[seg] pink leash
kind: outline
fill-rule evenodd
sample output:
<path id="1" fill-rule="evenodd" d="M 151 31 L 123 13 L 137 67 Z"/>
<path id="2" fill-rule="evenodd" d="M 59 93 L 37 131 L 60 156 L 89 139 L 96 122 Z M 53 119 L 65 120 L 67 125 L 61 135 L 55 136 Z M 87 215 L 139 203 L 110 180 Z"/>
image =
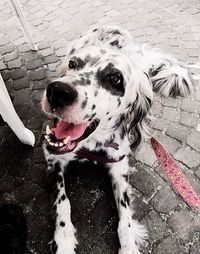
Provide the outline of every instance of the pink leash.
<path id="1" fill-rule="evenodd" d="M 156 139 L 152 137 L 151 139 L 151 143 L 155 153 L 164 171 L 169 178 L 174 188 L 190 206 L 193 206 L 200 214 L 200 200 L 196 193 L 193 189 L 191 185 L 182 171 L 178 166 L 175 161 L 172 157 L 163 147 Z"/>

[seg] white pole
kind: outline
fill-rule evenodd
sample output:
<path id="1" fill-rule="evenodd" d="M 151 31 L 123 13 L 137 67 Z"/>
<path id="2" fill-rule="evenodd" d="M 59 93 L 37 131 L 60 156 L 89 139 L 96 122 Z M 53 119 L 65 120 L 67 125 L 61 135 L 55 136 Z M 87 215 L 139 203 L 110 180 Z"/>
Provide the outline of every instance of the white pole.
<path id="1" fill-rule="evenodd" d="M 0 73 L 0 114 L 5 122 L 7 122 L 10 127 L 18 137 L 21 141 L 23 143 L 29 145 L 34 146 L 35 141 L 35 137 L 33 133 L 33 132 L 26 128 L 25 127 L 18 116 L 13 106 L 5 85 Z"/>
<path id="2" fill-rule="evenodd" d="M 32 37 L 29 29 L 24 15 L 22 11 L 22 9 L 20 5 L 19 0 L 10 0 L 10 4 L 11 3 L 16 14 L 19 20 L 23 31 L 26 38 L 31 49 L 32 50 L 36 51 L 37 50 L 37 46 L 33 43 Z"/>

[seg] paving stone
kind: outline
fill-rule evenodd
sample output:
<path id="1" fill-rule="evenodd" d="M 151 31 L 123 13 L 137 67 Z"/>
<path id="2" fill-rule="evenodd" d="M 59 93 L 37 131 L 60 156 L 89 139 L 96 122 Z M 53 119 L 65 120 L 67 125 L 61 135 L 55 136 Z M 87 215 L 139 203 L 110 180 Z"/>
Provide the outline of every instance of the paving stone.
<path id="1" fill-rule="evenodd" d="M 7 68 L 4 62 L 1 60 L 0 63 L 0 71 L 7 69 Z"/>
<path id="2" fill-rule="evenodd" d="M 1 71 L 1 74 L 4 81 L 8 80 L 10 77 L 10 71 L 4 70 L 5 71 Z"/>
<path id="3" fill-rule="evenodd" d="M 30 97 L 31 93 L 30 89 L 21 89 L 13 92 L 14 101 L 14 105 L 17 113 L 23 118 L 27 118 L 28 117 L 31 105 L 30 104 Z"/>
<path id="4" fill-rule="evenodd" d="M 162 118 L 166 120 L 170 120 L 169 121 L 178 123 L 180 119 L 179 110 L 178 110 L 174 108 L 172 108 L 164 107 L 163 109 L 163 113 Z"/>
<path id="5" fill-rule="evenodd" d="M 38 69 L 36 70 L 30 70 L 28 73 L 30 80 L 34 80 L 32 81 L 37 80 L 41 80 L 45 78 L 45 73 L 43 69 Z"/>
<path id="6" fill-rule="evenodd" d="M 163 145 L 166 150 L 173 156 L 176 151 L 180 148 L 181 144 L 181 143 L 174 139 L 169 137 L 170 136 L 165 135 L 161 133 L 157 132 L 155 137 L 157 138 L 159 142 Z"/>
<path id="7" fill-rule="evenodd" d="M 179 243 L 176 239 L 177 238 L 170 236 L 172 237 L 169 237 L 165 239 L 154 249 L 153 253 L 156 254 L 181 254 L 186 253 Z"/>
<path id="8" fill-rule="evenodd" d="M 32 52 L 28 51 L 30 52 L 26 52 L 22 54 L 21 55 L 21 56 L 24 60 L 28 62 L 31 61 L 35 60 L 39 58 L 38 56 L 38 52 L 36 52 L 30 51 Z"/>
<path id="9" fill-rule="evenodd" d="M 158 102 L 154 102 L 151 108 L 152 112 L 154 116 L 160 116 L 162 113 L 162 108 L 160 103 Z"/>
<path id="10" fill-rule="evenodd" d="M 200 154 L 196 152 L 197 151 L 191 149 L 188 147 L 182 147 L 175 153 L 174 157 L 175 159 L 183 163 L 189 167 L 192 168 L 192 167 L 196 167 L 200 165 Z"/>
<path id="11" fill-rule="evenodd" d="M 173 229 L 178 238 L 184 241 L 189 241 L 194 236 L 194 232 L 196 232 L 200 230 L 200 220 L 197 216 L 195 217 L 190 216 L 189 212 L 187 211 L 182 210 L 174 213 L 174 214 L 168 221 L 170 225 Z"/>
<path id="12" fill-rule="evenodd" d="M 181 109 L 185 111 L 187 111 L 193 113 L 200 113 L 200 102 L 196 100 L 187 99 L 183 99 L 181 106 Z"/>
<path id="13" fill-rule="evenodd" d="M 25 44 L 19 45 L 17 48 L 20 53 L 30 52 L 28 51 L 30 51 L 30 47 L 26 42 Z"/>
<path id="14" fill-rule="evenodd" d="M 190 254 L 198 254 L 200 249 L 200 242 L 199 241 L 197 242 L 191 247 Z"/>
<path id="15" fill-rule="evenodd" d="M 165 132 L 169 124 L 169 121 L 162 119 L 158 118 L 154 118 L 156 119 L 153 119 L 151 123 L 152 127 L 158 130 L 163 131 Z"/>
<path id="16" fill-rule="evenodd" d="M 52 55 L 48 55 L 50 56 L 45 57 L 44 62 L 45 64 L 54 63 L 58 62 L 59 60 L 59 58 L 54 54 Z"/>
<path id="17" fill-rule="evenodd" d="M 130 177 L 130 181 L 131 185 L 145 195 L 145 197 L 149 197 L 158 189 L 162 186 L 163 186 L 164 182 L 155 172 L 153 172 L 147 167 L 143 165 L 136 165 L 136 171 L 132 173 Z M 145 181 L 143 180 L 144 178 L 145 180 Z"/>
<path id="18" fill-rule="evenodd" d="M 200 179 L 200 169 L 199 169 L 194 172 L 196 176 Z"/>
<path id="19" fill-rule="evenodd" d="M 55 53 L 54 52 L 53 48 L 48 46 L 48 48 L 45 48 L 39 51 L 42 56 L 46 57 L 51 55 Z"/>
<path id="20" fill-rule="evenodd" d="M 25 88 L 29 88 L 30 84 L 30 80 L 29 82 L 28 77 L 26 77 L 18 79 L 13 82 L 13 89 L 15 90 L 19 90 Z"/>
<path id="21" fill-rule="evenodd" d="M 0 47 L 0 53 L 3 55 L 8 53 L 12 53 L 10 52 L 14 51 L 15 48 L 14 45 L 9 44 L 7 45 L 2 46 L 4 47 Z"/>
<path id="22" fill-rule="evenodd" d="M 191 127 L 195 127 L 197 124 L 198 118 L 199 120 L 199 115 L 188 112 L 182 111 L 180 117 L 180 123 L 187 126 Z"/>
<path id="23" fill-rule="evenodd" d="M 200 152 L 200 141 L 199 143 L 200 139 L 200 133 L 198 131 L 192 130 L 191 134 L 188 136 L 187 140 L 187 144 L 197 151 Z"/>
<path id="24" fill-rule="evenodd" d="M 20 68 L 22 65 L 22 63 L 20 59 L 19 58 L 14 60 L 13 60 L 7 63 L 8 67 L 8 69 Z"/>
<path id="25" fill-rule="evenodd" d="M 143 142 L 145 143 L 141 143 L 139 147 L 137 149 L 135 153 L 135 158 L 141 162 L 146 164 L 150 166 L 152 166 L 155 162 L 157 159 L 155 154 L 149 142 Z"/>
<path id="26" fill-rule="evenodd" d="M 32 90 L 44 90 L 48 84 L 49 82 L 45 79 L 43 80 L 36 81 L 38 80 L 34 81 L 32 81 L 30 82 L 30 86 Z"/>
<path id="27" fill-rule="evenodd" d="M 142 221 L 146 226 L 149 232 L 150 230 L 151 232 L 151 234 L 149 236 L 149 241 L 152 243 L 157 242 L 157 241 L 162 239 L 167 233 L 168 228 L 166 222 L 163 221 L 159 214 L 155 211 L 151 211 Z"/>
<path id="28" fill-rule="evenodd" d="M 151 201 L 151 205 L 156 209 L 156 211 L 164 213 L 168 213 L 173 209 L 180 203 L 180 199 L 173 191 L 170 186 L 164 186 L 159 190 Z"/>
<path id="29" fill-rule="evenodd" d="M 36 69 L 40 67 L 42 67 L 43 63 L 42 63 L 41 59 L 35 59 L 37 60 L 30 61 L 26 63 L 26 68 L 29 70 Z"/>
<path id="30" fill-rule="evenodd" d="M 182 142 L 185 141 L 186 137 L 186 133 L 188 136 L 190 133 L 190 129 L 182 125 L 177 124 L 175 123 L 171 123 L 167 129 L 166 132 L 166 134 L 173 138 L 177 139 L 177 140 Z"/>
<path id="31" fill-rule="evenodd" d="M 17 59 L 19 56 L 17 50 L 14 50 L 10 53 L 4 54 L 4 56 L 3 56 L 5 61 L 7 62 Z"/>
<path id="32" fill-rule="evenodd" d="M 22 78 L 26 76 L 27 76 L 27 70 L 23 67 L 19 69 L 15 69 L 11 70 L 10 74 L 12 79 L 15 79 L 13 80 L 17 79 Z"/>

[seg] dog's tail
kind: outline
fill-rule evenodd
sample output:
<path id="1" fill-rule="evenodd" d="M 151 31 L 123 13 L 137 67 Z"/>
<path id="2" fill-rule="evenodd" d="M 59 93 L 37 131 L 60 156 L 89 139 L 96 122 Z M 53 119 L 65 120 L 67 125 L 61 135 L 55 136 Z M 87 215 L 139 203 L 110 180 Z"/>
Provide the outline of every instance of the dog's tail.
<path id="1" fill-rule="evenodd" d="M 171 96 L 173 97 L 180 96 L 184 97 L 188 95 L 193 95 L 194 91 L 194 87 L 191 76 L 186 68 L 180 65 L 180 63 L 170 56 L 161 53 L 161 52 L 152 50 L 147 53 L 148 62 L 151 64 L 149 70 L 149 75 L 151 79 L 153 87 L 153 91 L 158 92 L 160 95 L 165 96 Z"/>

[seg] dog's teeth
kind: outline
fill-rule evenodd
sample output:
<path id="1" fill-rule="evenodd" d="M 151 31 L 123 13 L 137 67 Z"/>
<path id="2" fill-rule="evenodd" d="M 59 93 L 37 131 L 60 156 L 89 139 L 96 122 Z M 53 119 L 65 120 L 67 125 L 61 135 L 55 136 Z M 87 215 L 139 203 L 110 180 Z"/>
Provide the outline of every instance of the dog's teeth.
<path id="1" fill-rule="evenodd" d="M 46 127 L 46 134 L 48 135 L 52 133 L 52 130 L 51 132 L 50 128 L 48 124 Z"/>
<path id="2" fill-rule="evenodd" d="M 48 143 L 52 142 L 51 141 L 51 139 L 49 138 L 47 138 Z"/>
<path id="3" fill-rule="evenodd" d="M 47 141 L 49 138 L 49 137 L 50 136 L 46 135 L 44 136 Z"/>
<path id="4" fill-rule="evenodd" d="M 70 140 L 70 136 L 66 137 L 63 141 L 63 142 L 66 146 L 69 140 Z"/>
<path id="5" fill-rule="evenodd" d="M 59 145 L 58 141 L 56 144 L 55 142 L 55 147 L 58 147 Z"/>
<path id="6" fill-rule="evenodd" d="M 62 147 L 64 145 L 63 142 L 59 142 L 59 147 Z"/>
<path id="7" fill-rule="evenodd" d="M 54 143 L 50 141 L 49 144 L 52 146 L 54 146 Z"/>

